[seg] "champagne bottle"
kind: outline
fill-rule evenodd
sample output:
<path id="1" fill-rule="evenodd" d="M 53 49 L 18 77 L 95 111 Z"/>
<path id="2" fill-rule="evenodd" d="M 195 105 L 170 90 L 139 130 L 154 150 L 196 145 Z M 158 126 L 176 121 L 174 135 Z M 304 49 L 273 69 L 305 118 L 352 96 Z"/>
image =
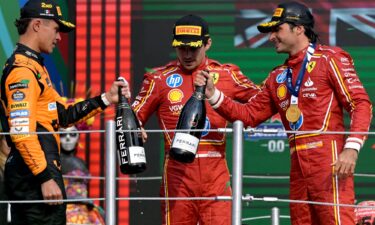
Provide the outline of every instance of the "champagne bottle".
<path id="1" fill-rule="evenodd" d="M 116 115 L 116 143 L 120 169 L 123 174 L 133 174 L 143 172 L 146 168 L 146 158 L 145 151 L 143 145 L 142 136 L 141 132 L 118 132 L 118 130 L 129 130 L 140 131 L 140 125 L 138 120 L 136 116 L 129 103 L 129 101 L 121 92 L 121 86 L 118 90 L 119 101 L 117 106 Z M 126 81 L 122 76 L 117 79 L 126 83 Z"/>
<path id="2" fill-rule="evenodd" d="M 181 129 L 189 131 L 176 131 L 175 135 L 172 142 L 171 148 L 169 153 L 172 158 L 178 161 L 186 163 L 190 163 L 194 161 L 195 157 L 198 147 L 202 131 L 195 131 L 198 129 L 203 129 L 205 125 L 206 115 L 206 111 L 204 97 L 205 90 L 206 86 L 198 86 L 192 95 L 184 106 L 179 117 L 178 123 L 175 130 Z"/>

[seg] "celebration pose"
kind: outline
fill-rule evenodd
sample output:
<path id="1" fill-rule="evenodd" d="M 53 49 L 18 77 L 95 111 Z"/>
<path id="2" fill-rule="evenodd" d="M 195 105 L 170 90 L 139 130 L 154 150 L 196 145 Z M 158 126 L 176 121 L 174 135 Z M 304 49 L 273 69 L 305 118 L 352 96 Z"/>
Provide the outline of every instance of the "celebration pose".
<path id="1" fill-rule="evenodd" d="M 274 12 L 272 21 L 258 25 L 259 32 L 270 33 L 269 40 L 274 43 L 276 52 L 289 54 L 284 64 L 273 69 L 266 80 L 261 91 L 246 104 L 240 104 L 233 101 L 223 92 L 219 86 L 214 87 L 212 78 L 204 71 L 198 74 L 195 81 L 195 85 L 203 85 L 207 82 L 206 94 L 212 107 L 222 116 L 230 121 L 241 120 L 247 126 L 255 127 L 276 113 L 280 114 L 285 129 L 291 131 L 306 131 L 303 133 L 289 134 L 291 161 L 290 186 L 290 198 L 294 200 L 307 200 L 340 204 L 354 204 L 354 193 L 353 174 L 359 152 L 366 138 L 364 134 L 353 133 L 346 138 L 341 134 L 322 134 L 318 132 L 341 132 L 345 130 L 343 116 L 343 109 L 347 110 L 351 117 L 350 132 L 368 132 L 372 114 L 372 107 L 368 96 L 355 71 L 353 60 L 348 53 L 338 47 L 333 47 L 317 44 L 317 36 L 313 29 L 314 25 L 314 17 L 306 6 L 296 2 L 282 3 Z M 354 225 L 354 209 L 349 207 L 328 206 L 291 203 L 290 208 L 292 225 L 315 225 L 319 224 L 330 225 Z"/>
<path id="2" fill-rule="evenodd" d="M 207 23 L 200 17 L 193 15 L 188 15 L 177 20 L 173 29 L 173 39 L 172 46 L 176 49 L 177 59 L 159 68 L 154 68 L 152 72 L 145 74 L 142 88 L 132 105 L 140 121 L 144 125 L 153 112 L 157 113 L 159 124 L 162 129 L 169 130 L 175 129 L 182 108 L 194 91 L 194 81 L 196 74 L 203 70 L 208 70 L 216 85 L 220 87 L 226 94 L 237 101 L 246 102 L 258 92 L 258 88 L 246 77 L 242 74 L 239 68 L 232 64 L 222 64 L 214 60 L 207 58 L 206 53 L 210 48 L 212 44 Z M 229 173 L 225 156 L 225 134 L 221 133 L 206 131 L 202 135 L 195 159 L 192 163 L 182 163 L 171 158 L 168 153 L 174 136 L 173 132 L 164 132 L 165 149 L 164 170 L 160 196 L 167 197 L 198 197 L 231 196 L 231 190 Z M 162 201 L 163 224 L 188 225 L 204 224 L 227 225 L 231 224 L 231 201 Z M 228 122 L 212 110 L 211 107 L 207 107 L 206 128 L 210 129 L 225 128 Z"/>

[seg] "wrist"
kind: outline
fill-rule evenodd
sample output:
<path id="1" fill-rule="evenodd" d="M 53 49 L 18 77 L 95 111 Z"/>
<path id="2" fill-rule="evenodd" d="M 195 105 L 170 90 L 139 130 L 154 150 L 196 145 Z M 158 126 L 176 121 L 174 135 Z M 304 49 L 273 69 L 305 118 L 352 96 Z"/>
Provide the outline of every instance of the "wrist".
<path id="1" fill-rule="evenodd" d="M 214 93 L 209 99 L 208 97 L 208 101 L 213 108 L 215 109 L 219 107 L 224 99 L 224 94 L 223 96 L 222 92 L 215 88 Z"/>
<path id="2" fill-rule="evenodd" d="M 111 103 L 108 98 L 107 95 L 107 93 L 103 93 L 102 95 L 101 93 L 101 98 L 103 102 L 106 106 L 109 106 Z"/>

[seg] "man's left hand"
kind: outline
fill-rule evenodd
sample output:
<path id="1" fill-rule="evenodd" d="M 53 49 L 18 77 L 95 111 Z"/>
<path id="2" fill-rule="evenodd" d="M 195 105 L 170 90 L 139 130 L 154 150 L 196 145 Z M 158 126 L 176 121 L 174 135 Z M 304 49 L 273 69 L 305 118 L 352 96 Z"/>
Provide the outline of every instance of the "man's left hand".
<path id="1" fill-rule="evenodd" d="M 358 156 L 358 151 L 354 149 L 348 148 L 347 148 L 342 151 L 338 157 L 338 159 L 332 164 L 330 165 L 334 166 L 335 175 L 338 175 L 339 179 L 343 179 L 354 174 L 356 163 Z"/>

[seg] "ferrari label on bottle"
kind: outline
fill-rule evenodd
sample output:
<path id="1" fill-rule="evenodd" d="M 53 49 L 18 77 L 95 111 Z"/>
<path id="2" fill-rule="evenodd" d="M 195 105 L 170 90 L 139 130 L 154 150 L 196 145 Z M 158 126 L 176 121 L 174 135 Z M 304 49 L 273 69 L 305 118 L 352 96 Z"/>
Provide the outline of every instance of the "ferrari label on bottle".
<path id="1" fill-rule="evenodd" d="M 192 135 L 184 133 L 176 133 L 174 137 L 173 142 L 171 147 L 174 148 L 182 149 L 192 153 L 195 154 L 197 150 L 199 142 L 199 139 L 196 137 Z"/>
<path id="2" fill-rule="evenodd" d="M 144 148 L 139 146 L 129 146 L 129 159 L 131 164 L 138 163 L 146 163 L 146 157 Z"/>

